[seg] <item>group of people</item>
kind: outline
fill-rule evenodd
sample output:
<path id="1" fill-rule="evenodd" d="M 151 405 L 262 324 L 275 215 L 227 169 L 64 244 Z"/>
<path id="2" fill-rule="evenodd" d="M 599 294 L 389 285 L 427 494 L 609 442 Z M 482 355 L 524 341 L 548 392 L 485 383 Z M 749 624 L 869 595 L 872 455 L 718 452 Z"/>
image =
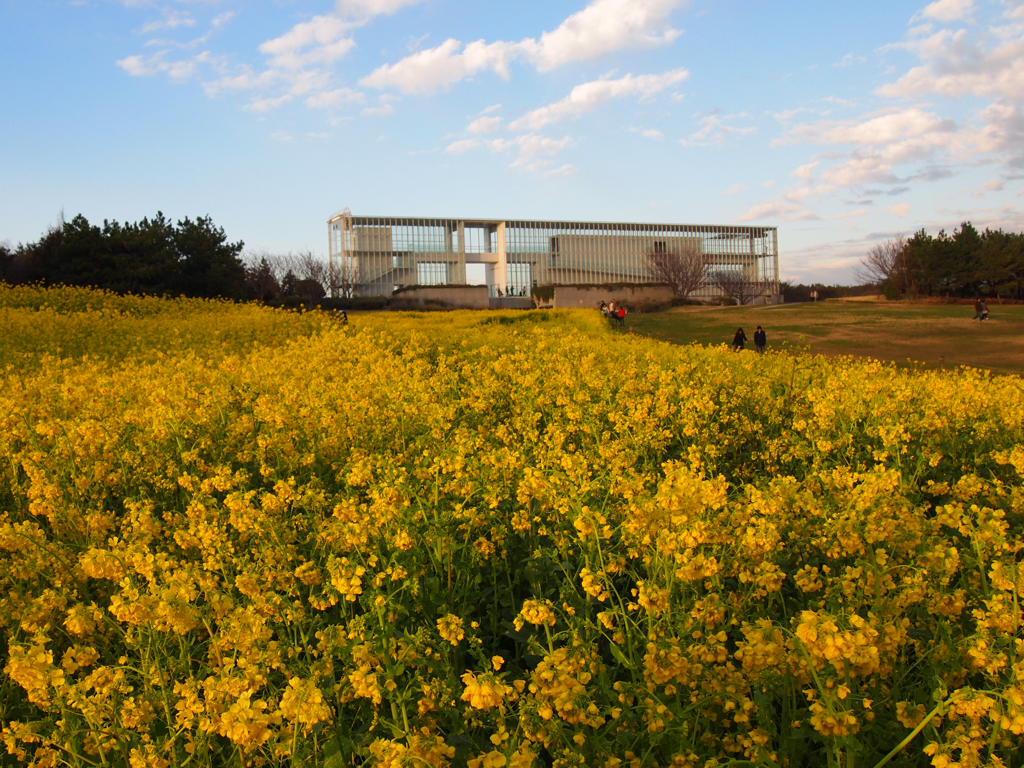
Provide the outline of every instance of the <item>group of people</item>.
<path id="1" fill-rule="evenodd" d="M 989 310 L 986 301 L 980 298 L 975 300 L 975 311 L 976 313 L 973 319 L 981 321 L 988 319 Z"/>
<path id="2" fill-rule="evenodd" d="M 625 307 L 621 305 L 617 306 L 613 299 L 609 304 L 603 301 L 600 304 L 600 309 L 605 318 L 617 323 L 621 326 L 625 326 L 624 320 L 626 313 Z"/>
<path id="3" fill-rule="evenodd" d="M 497 297 L 514 297 L 519 296 L 524 297 L 528 294 L 525 285 L 518 290 L 518 293 L 514 287 L 509 287 L 504 293 L 500 287 L 497 287 Z"/>
<path id="4" fill-rule="evenodd" d="M 762 327 L 758 325 L 754 333 L 754 342 L 756 350 L 759 354 L 763 354 L 766 349 L 766 334 Z M 732 347 L 736 351 L 741 351 L 748 340 L 741 326 L 734 336 Z"/>

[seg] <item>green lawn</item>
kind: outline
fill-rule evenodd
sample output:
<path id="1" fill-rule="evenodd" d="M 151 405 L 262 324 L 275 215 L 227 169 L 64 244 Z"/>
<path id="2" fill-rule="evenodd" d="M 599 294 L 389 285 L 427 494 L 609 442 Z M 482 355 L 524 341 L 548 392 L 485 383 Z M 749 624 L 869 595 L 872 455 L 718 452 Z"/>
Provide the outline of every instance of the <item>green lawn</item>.
<path id="1" fill-rule="evenodd" d="M 931 367 L 952 367 L 967 365 L 1002 372 L 1024 373 L 1024 306 L 990 304 L 990 319 L 982 323 L 972 320 L 974 306 L 892 302 L 831 301 L 773 306 L 723 307 L 680 307 L 657 313 L 627 316 L 627 323 L 634 332 L 675 343 L 730 344 L 737 328 L 742 326 L 749 340 L 747 350 L 753 350 L 753 333 L 758 324 L 766 330 L 769 349 L 797 348 L 828 356 L 853 355 L 894 361 L 901 364 L 916 363 Z"/>

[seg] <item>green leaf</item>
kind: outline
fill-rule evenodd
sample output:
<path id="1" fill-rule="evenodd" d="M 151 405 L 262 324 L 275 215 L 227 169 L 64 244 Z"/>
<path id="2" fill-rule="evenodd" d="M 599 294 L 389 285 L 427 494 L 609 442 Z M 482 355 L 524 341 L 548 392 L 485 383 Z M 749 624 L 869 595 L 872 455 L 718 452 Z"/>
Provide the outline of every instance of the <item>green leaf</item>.
<path id="1" fill-rule="evenodd" d="M 609 645 L 612 655 L 619 664 L 630 670 L 631 666 L 628 660 L 619 648 L 617 644 L 611 642 Z"/>

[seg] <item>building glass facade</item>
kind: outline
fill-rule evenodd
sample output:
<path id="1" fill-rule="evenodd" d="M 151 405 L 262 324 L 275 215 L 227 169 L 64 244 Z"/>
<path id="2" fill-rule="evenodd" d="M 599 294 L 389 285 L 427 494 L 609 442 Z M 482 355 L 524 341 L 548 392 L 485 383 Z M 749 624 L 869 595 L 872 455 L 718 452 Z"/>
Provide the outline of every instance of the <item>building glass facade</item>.
<path id="1" fill-rule="evenodd" d="M 328 219 L 331 269 L 343 271 L 359 296 L 389 295 L 398 287 L 413 285 L 467 285 L 467 264 L 473 282 L 487 284 L 492 295 L 529 295 L 532 286 L 656 282 L 649 268 L 648 254 L 700 252 L 709 264 L 709 272 L 740 271 L 749 279 L 772 284 L 771 294 L 778 294 L 778 239 L 775 227 L 662 224 L 442 219 L 354 216 L 347 210 Z M 691 294 L 695 298 L 713 298 L 719 290 L 708 281 Z"/>

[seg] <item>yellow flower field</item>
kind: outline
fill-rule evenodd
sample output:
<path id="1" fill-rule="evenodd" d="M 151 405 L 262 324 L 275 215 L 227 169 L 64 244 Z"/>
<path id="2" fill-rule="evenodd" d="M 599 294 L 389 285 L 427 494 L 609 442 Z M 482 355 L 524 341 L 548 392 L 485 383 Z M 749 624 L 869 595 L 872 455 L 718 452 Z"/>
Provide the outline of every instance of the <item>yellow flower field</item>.
<path id="1" fill-rule="evenodd" d="M 1023 563 L 1024 388 L 1020 379 L 969 371 L 905 371 L 874 361 L 675 347 L 614 332 L 590 311 L 355 315 L 347 328 L 318 313 L 296 314 L 217 302 L 119 297 L 80 289 L 0 288 L 0 656 L 1 764 L 44 766 L 608 766 L 1024 766 Z"/>

